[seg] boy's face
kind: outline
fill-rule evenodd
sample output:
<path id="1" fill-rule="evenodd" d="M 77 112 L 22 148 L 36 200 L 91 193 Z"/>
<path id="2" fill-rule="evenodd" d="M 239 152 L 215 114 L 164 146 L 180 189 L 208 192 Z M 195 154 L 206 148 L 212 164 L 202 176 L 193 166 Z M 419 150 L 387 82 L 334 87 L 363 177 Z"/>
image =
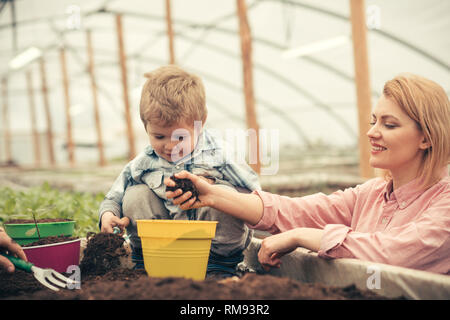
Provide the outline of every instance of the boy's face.
<path id="1" fill-rule="evenodd" d="M 148 123 L 146 127 L 150 142 L 151 145 L 157 154 L 161 157 L 170 162 L 175 162 L 188 155 L 194 150 L 199 135 L 201 131 L 201 125 L 197 128 L 195 128 L 194 123 L 190 124 L 183 122 L 168 126 L 163 126 Z"/>

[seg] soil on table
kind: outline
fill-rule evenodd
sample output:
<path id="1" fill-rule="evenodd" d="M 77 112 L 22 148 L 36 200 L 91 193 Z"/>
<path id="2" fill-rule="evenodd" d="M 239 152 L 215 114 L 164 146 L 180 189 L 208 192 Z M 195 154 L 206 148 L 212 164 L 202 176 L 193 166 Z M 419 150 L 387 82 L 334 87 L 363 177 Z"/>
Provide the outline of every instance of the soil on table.
<path id="1" fill-rule="evenodd" d="M 269 275 L 261 275 L 249 272 L 240 279 L 215 280 L 210 278 L 202 281 L 180 278 L 150 278 L 143 270 L 116 269 L 108 272 L 101 276 L 88 276 L 82 279 L 81 290 L 62 290 L 55 292 L 48 290 L 40 290 L 33 293 L 24 294 L 25 290 L 21 289 L 16 296 L 2 295 L 8 299 L 22 299 L 27 300 L 31 299 L 94 300 L 108 300 L 112 299 L 127 300 L 232 300 L 304 300 L 317 299 L 324 300 L 331 299 L 335 300 L 384 299 L 369 291 L 361 291 L 352 285 L 344 288 L 331 287 L 318 284 L 306 284 L 287 278 L 282 278 Z"/>
<path id="2" fill-rule="evenodd" d="M 3 224 L 20 224 L 35 223 L 35 220 L 31 219 L 13 219 L 3 222 Z M 39 223 L 59 222 L 65 222 L 72 221 L 74 220 L 66 219 L 36 219 L 36 222 Z"/>
<path id="3" fill-rule="evenodd" d="M 0 299 L 8 297 L 14 298 L 25 294 L 29 294 L 40 290 L 45 291 L 46 287 L 42 285 L 36 280 L 32 274 L 21 270 L 16 268 L 16 269 L 13 273 L 9 273 L 1 267 L 0 269 Z"/>
<path id="4" fill-rule="evenodd" d="M 104 300 L 114 299 L 127 300 L 151 299 L 168 300 L 246 300 L 258 299 L 263 300 L 331 299 L 335 300 L 348 299 L 384 299 L 370 291 L 362 291 L 352 285 L 344 288 L 332 287 L 319 284 L 308 284 L 290 279 L 247 272 L 240 278 L 236 277 L 225 279 L 220 279 L 213 278 L 202 281 L 180 278 L 149 278 L 144 270 L 133 270 L 121 267 L 120 258 L 127 254 L 123 246 L 124 238 L 118 235 L 103 233 L 88 236 L 88 242 L 80 265 L 81 273 L 81 289 L 63 289 L 55 293 L 42 286 L 31 274 L 18 270 L 11 274 L 0 268 L 0 299 L 35 299 Z"/>
<path id="5" fill-rule="evenodd" d="M 78 239 L 77 237 L 73 237 L 61 235 L 59 236 L 51 236 L 43 238 L 40 239 L 34 242 L 24 245 L 21 246 L 23 247 L 29 247 L 42 245 L 58 243 L 74 240 Z"/>

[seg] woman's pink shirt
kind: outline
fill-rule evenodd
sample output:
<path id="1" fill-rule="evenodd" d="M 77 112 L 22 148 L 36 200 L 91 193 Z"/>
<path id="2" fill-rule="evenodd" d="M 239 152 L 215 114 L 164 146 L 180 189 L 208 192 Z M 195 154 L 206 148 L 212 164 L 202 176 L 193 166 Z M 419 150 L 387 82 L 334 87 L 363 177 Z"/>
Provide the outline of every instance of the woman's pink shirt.
<path id="1" fill-rule="evenodd" d="M 352 258 L 446 274 L 450 274 L 450 178 L 446 169 L 444 177 L 436 184 L 424 191 L 418 188 L 419 180 L 414 180 L 392 192 L 392 181 L 388 182 L 380 178 L 372 179 L 360 185 L 327 195 L 320 193 L 297 198 L 291 198 L 260 191 L 253 191 L 262 199 L 264 207 L 263 216 L 257 224 L 249 227 L 261 230 L 265 230 L 273 234 L 299 227 L 319 228 L 324 230 L 318 255 L 323 258 Z"/>

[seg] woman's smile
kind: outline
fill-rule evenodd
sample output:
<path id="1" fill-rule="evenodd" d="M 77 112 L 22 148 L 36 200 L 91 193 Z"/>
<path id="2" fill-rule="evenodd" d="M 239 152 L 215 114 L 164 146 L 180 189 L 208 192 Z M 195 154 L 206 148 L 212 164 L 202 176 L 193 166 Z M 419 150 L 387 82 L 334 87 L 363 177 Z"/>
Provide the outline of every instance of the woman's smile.
<path id="1" fill-rule="evenodd" d="M 371 152 L 372 155 L 378 154 L 386 150 L 387 150 L 387 148 L 373 142 L 371 142 L 372 147 Z"/>

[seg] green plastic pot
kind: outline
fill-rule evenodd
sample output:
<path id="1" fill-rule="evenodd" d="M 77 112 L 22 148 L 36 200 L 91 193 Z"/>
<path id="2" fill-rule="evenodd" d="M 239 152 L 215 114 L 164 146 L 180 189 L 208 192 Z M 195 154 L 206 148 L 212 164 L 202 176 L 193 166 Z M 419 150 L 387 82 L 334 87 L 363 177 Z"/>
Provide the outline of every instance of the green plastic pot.
<path id="1" fill-rule="evenodd" d="M 5 229 L 6 233 L 20 245 L 25 245 L 39 240 L 39 238 L 35 223 L 25 223 L 23 224 L 4 224 Z M 49 222 L 37 223 L 38 228 L 40 237 L 44 238 L 52 236 L 72 236 L 74 229 L 75 221 L 64 221 L 60 222 Z"/>

